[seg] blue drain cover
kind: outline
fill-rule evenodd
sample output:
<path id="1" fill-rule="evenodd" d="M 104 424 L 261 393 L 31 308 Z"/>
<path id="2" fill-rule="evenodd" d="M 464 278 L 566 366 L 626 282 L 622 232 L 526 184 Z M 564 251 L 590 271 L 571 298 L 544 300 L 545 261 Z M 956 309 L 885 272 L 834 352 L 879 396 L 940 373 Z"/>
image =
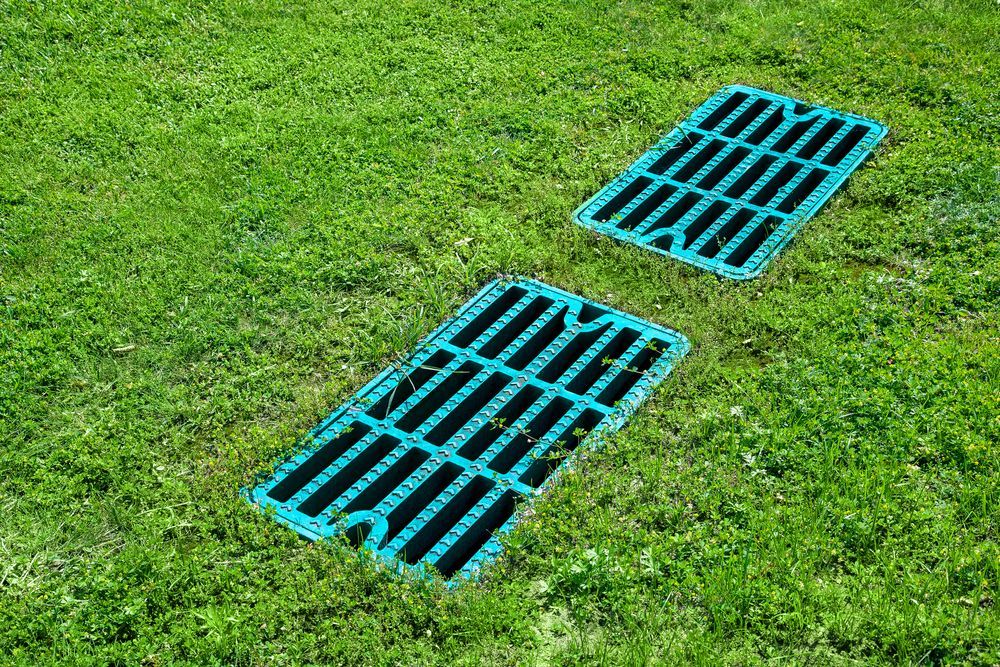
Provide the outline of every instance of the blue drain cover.
<path id="1" fill-rule="evenodd" d="M 809 217 L 813 216 L 870 154 L 874 146 L 884 137 L 888 129 L 872 120 L 806 104 L 799 101 L 744 86 L 728 86 L 712 96 L 657 145 L 576 211 L 573 218 L 581 225 L 734 279 L 749 279 L 759 274 Z"/>
<path id="2" fill-rule="evenodd" d="M 500 552 L 498 535 L 511 529 L 518 504 L 537 491 L 575 449 L 594 442 L 599 431 L 616 430 L 689 349 L 687 340 L 677 333 L 531 280 L 492 282 L 461 309 L 457 316 L 432 332 L 400 366 L 386 369 L 312 431 L 309 446 L 248 493 L 251 501 L 310 540 L 345 532 L 356 546 L 363 544 L 399 567 L 432 565 L 445 576 L 469 575 Z"/>

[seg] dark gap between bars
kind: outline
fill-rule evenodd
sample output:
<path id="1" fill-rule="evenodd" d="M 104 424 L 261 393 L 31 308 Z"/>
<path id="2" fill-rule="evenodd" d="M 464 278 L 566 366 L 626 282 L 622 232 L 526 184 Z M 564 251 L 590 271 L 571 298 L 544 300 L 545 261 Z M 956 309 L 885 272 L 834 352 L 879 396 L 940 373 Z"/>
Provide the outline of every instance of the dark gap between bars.
<path id="1" fill-rule="evenodd" d="M 489 468 L 499 473 L 504 474 L 508 473 L 534 446 L 569 410 L 574 403 L 561 397 L 554 397 L 528 425 L 523 431 L 518 433 L 488 464 Z"/>
<path id="2" fill-rule="evenodd" d="M 520 287 L 511 286 L 503 294 L 498 297 L 468 324 L 452 337 L 451 343 L 459 347 L 466 347 L 473 342 L 487 329 L 501 317 L 522 298 L 527 294 L 527 290 Z"/>
<path id="3" fill-rule="evenodd" d="M 531 466 L 519 477 L 519 481 L 535 488 L 539 488 L 551 474 L 579 445 L 603 419 L 605 414 L 587 407 L 559 437 L 555 443 L 547 449 L 543 455 L 533 462 Z"/>
<path id="4" fill-rule="evenodd" d="M 450 373 L 448 377 L 423 398 L 395 423 L 397 427 L 407 432 L 412 432 L 471 380 L 484 367 L 477 363 L 468 361 Z"/>
<path id="5" fill-rule="evenodd" d="M 425 481 L 406 497 L 407 498 L 387 515 L 388 530 L 381 547 L 390 542 L 449 486 L 461 475 L 463 468 L 451 462 L 446 462 L 429 476 Z"/>
<path id="6" fill-rule="evenodd" d="M 509 426 L 516 422 L 543 393 L 542 389 L 528 384 L 518 392 L 513 398 L 503 405 L 493 418 L 483 425 L 458 451 L 458 455 L 473 462 L 494 443 L 504 431 L 504 427 Z"/>
<path id="7" fill-rule="evenodd" d="M 286 502 L 304 487 L 321 472 L 369 433 L 372 428 L 360 422 L 353 422 L 330 441 L 321 447 L 305 461 L 288 474 L 284 479 L 267 492 L 268 496 L 279 502 Z"/>
<path id="8" fill-rule="evenodd" d="M 385 419 L 398 407 L 404 403 L 407 399 L 455 358 L 454 354 L 444 350 L 438 350 L 411 372 L 400 380 L 394 388 L 387 393 L 367 411 L 368 415 L 377 419 Z"/>
<path id="9" fill-rule="evenodd" d="M 479 350 L 479 354 L 488 359 L 494 359 L 544 313 L 555 302 L 547 297 L 537 296 L 508 322 L 498 333 L 488 339 Z"/>
<path id="10" fill-rule="evenodd" d="M 497 373 L 492 374 L 474 390 L 441 420 L 425 437 L 426 441 L 439 446 L 445 444 L 463 426 L 476 415 L 503 389 L 509 384 L 512 378 L 502 373 Z"/>
<path id="11" fill-rule="evenodd" d="M 643 347 L 629 363 L 619 373 L 608 385 L 597 398 L 598 403 L 611 407 L 624 396 L 669 348 L 669 344 L 659 339 L 652 339 L 649 345 Z"/>
<path id="12" fill-rule="evenodd" d="M 496 502 L 487 509 L 484 513 L 434 564 L 435 568 L 446 578 L 450 577 L 464 567 L 468 562 L 486 543 L 494 533 L 498 529 L 506 523 L 514 513 L 518 504 L 523 500 L 523 496 L 512 490 L 506 490 Z"/>
<path id="13" fill-rule="evenodd" d="M 725 263 L 738 268 L 743 267 L 748 259 L 753 255 L 780 224 L 781 220 L 773 216 L 768 216 L 745 238 L 735 250 L 723 260 Z"/>
<path id="14" fill-rule="evenodd" d="M 298 511 L 311 517 L 317 516 L 354 484 L 386 457 L 400 443 L 399 439 L 383 434 L 313 493 L 298 507 Z"/>
<path id="15" fill-rule="evenodd" d="M 359 494 L 344 508 L 344 512 L 348 514 L 358 511 L 374 509 L 381 502 L 397 487 L 420 467 L 431 455 L 427 452 L 418 448 L 412 448 L 407 451 L 372 483 Z"/>
<path id="16" fill-rule="evenodd" d="M 465 486 L 419 530 L 407 542 L 397 553 L 397 557 L 411 565 L 418 563 L 441 539 L 456 524 L 495 486 L 496 481 L 477 475 Z"/>

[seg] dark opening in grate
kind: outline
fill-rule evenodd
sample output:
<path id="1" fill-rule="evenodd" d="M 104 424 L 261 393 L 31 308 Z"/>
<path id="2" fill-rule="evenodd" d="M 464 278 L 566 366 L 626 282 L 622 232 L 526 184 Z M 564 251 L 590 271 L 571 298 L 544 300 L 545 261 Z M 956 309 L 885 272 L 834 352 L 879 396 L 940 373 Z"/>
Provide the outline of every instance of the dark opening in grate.
<path id="1" fill-rule="evenodd" d="M 430 335 L 401 367 L 386 369 L 315 429 L 309 448 L 290 459 L 248 494 L 253 502 L 273 510 L 277 518 L 311 540 L 343 533 L 356 548 L 363 545 L 399 567 L 432 566 L 446 576 L 472 573 L 501 552 L 499 536 L 513 528 L 516 506 L 542 486 L 559 467 L 596 432 L 618 428 L 688 349 L 687 341 L 679 334 L 533 281 L 497 282 L 488 286 L 449 321 Z"/>
<path id="2" fill-rule="evenodd" d="M 860 116 L 845 114 L 743 86 L 728 86 L 714 95 L 626 171 L 577 210 L 574 217 L 579 224 L 732 278 L 743 279 L 758 275 L 808 218 L 812 217 L 860 165 L 886 133 L 886 127 Z"/>

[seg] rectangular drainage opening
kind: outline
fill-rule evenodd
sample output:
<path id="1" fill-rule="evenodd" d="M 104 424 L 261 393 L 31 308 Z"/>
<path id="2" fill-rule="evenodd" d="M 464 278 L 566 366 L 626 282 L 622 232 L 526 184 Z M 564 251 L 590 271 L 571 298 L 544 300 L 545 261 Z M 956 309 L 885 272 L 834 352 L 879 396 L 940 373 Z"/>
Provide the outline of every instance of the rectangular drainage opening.
<path id="1" fill-rule="evenodd" d="M 690 152 L 705 136 L 695 132 L 690 132 L 679 137 L 672 147 L 668 150 L 651 165 L 648 171 L 654 174 L 662 175 L 679 160 Z"/>
<path id="2" fill-rule="evenodd" d="M 745 86 L 729 86 L 716 93 L 652 149 L 580 207 L 573 217 L 577 223 L 731 278 L 744 279 L 758 275 L 810 217 L 814 216 L 860 165 L 886 133 L 886 127 L 860 116 L 845 114 Z M 710 240 L 722 215 L 736 224 L 757 217 L 768 222 L 750 234 L 750 244 L 734 247 Z M 727 224 L 724 236 L 736 233 Z M 747 253 L 753 247 L 766 251 Z M 600 224 L 615 220 L 612 226 Z"/>
<path id="3" fill-rule="evenodd" d="M 286 502 L 303 488 L 313 479 L 356 444 L 371 431 L 371 427 L 366 424 L 355 421 L 345 427 L 331 440 L 320 448 L 306 460 L 299 464 L 278 483 L 268 491 L 268 496 L 279 502 Z"/>
<path id="4" fill-rule="evenodd" d="M 438 410 L 447 401 L 454 396 L 483 369 L 484 365 L 471 361 L 467 361 L 450 373 L 444 381 L 433 389 L 396 422 L 396 426 L 404 431 L 411 432 Z"/>
<path id="5" fill-rule="evenodd" d="M 315 491 L 311 493 L 307 500 L 298 507 L 298 511 L 310 517 L 315 517 L 384 458 L 399 444 L 400 440 L 388 435 L 381 435 L 375 441 L 342 467 L 327 481 Z"/>
<path id="6" fill-rule="evenodd" d="M 392 412 L 402 404 L 432 378 L 439 373 L 454 359 L 454 355 L 444 350 L 438 350 L 415 369 L 404 377 L 386 394 L 367 411 L 370 416 L 386 420 Z"/>
<path id="7" fill-rule="evenodd" d="M 604 206 L 595 214 L 595 220 L 602 222 L 606 222 L 616 215 L 624 208 L 651 183 L 654 182 L 650 178 L 643 176 L 639 176 L 630 183 L 617 194 Z"/>
<path id="8" fill-rule="evenodd" d="M 520 481 L 535 488 L 539 487 L 548 477 L 579 445 L 597 426 L 604 419 L 605 413 L 589 408 L 583 411 L 557 439 L 555 443 L 546 449 L 542 455 L 536 459 L 520 477 Z"/>
<path id="9" fill-rule="evenodd" d="M 401 560 L 412 565 L 420 561 L 441 538 L 459 522 L 497 483 L 493 480 L 478 475 L 473 478 L 472 482 L 466 485 L 425 524 L 414 536 L 409 539 L 395 556 Z"/>
<path id="10" fill-rule="evenodd" d="M 471 461 L 477 460 L 500 436 L 509 425 L 513 424 L 544 394 L 541 388 L 529 385 L 521 390 L 509 401 L 484 425 L 479 428 L 468 442 L 457 451 L 458 455 Z"/>
<path id="11" fill-rule="evenodd" d="M 485 343 L 480 350 L 480 354 L 487 359 L 494 359 L 503 351 L 547 310 L 554 303 L 551 299 L 544 297 L 537 297 L 531 301 L 496 334 Z"/>
<path id="12" fill-rule="evenodd" d="M 523 496 L 512 490 L 508 490 L 477 519 L 469 529 L 463 532 L 461 536 L 434 564 L 435 568 L 445 577 L 450 577 L 454 574 L 494 536 L 496 531 L 512 517 L 519 503 L 523 500 Z"/>
<path id="13" fill-rule="evenodd" d="M 349 514 L 353 512 L 373 509 L 420 467 L 425 463 L 430 456 L 428 452 L 418 448 L 408 450 L 371 484 L 346 505 L 344 513 Z"/>
<path id="14" fill-rule="evenodd" d="M 293 458 L 249 493 L 253 500 L 310 539 L 343 534 L 354 547 L 368 549 L 397 566 L 435 569 L 446 577 L 472 574 L 500 552 L 502 534 L 511 529 L 517 506 L 531 496 L 575 451 L 592 443 L 589 433 L 621 423 L 689 348 L 682 335 L 534 281 L 493 282 L 418 346 L 419 353 L 377 377 L 325 420 L 323 430 L 313 436 L 314 447 Z"/>
<path id="15" fill-rule="evenodd" d="M 501 473 L 507 473 L 520 461 L 541 438 L 545 436 L 568 411 L 573 405 L 568 399 L 557 397 L 551 400 L 523 430 L 518 430 L 514 438 L 488 463 L 489 468 Z"/>
<path id="16" fill-rule="evenodd" d="M 386 543 L 393 541 L 401 532 L 447 488 L 458 479 L 464 469 L 455 463 L 448 462 L 436 469 L 411 493 L 387 515 L 388 531 L 385 538 Z"/>

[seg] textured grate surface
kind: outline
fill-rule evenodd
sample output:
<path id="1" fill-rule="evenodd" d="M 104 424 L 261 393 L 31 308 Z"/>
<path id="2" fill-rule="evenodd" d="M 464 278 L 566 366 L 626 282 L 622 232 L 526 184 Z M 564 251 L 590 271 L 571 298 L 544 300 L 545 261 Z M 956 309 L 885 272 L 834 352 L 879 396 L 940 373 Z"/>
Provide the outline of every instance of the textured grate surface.
<path id="1" fill-rule="evenodd" d="M 711 97 L 660 142 L 576 211 L 574 218 L 581 225 L 732 278 L 745 279 L 757 276 L 808 218 L 812 217 L 868 156 L 887 131 L 884 126 L 862 117 L 840 113 L 744 86 L 727 86 Z"/>
<path id="2" fill-rule="evenodd" d="M 356 545 L 363 544 L 400 567 L 432 565 L 444 575 L 471 574 L 500 551 L 498 536 L 512 528 L 516 506 L 539 489 L 572 452 L 602 431 L 617 428 L 690 347 L 680 334 L 533 281 L 497 281 L 487 286 L 452 319 L 433 332 L 401 366 L 385 370 L 311 432 L 310 445 L 249 492 L 250 499 L 307 538 L 314 539 L 345 532 Z"/>

